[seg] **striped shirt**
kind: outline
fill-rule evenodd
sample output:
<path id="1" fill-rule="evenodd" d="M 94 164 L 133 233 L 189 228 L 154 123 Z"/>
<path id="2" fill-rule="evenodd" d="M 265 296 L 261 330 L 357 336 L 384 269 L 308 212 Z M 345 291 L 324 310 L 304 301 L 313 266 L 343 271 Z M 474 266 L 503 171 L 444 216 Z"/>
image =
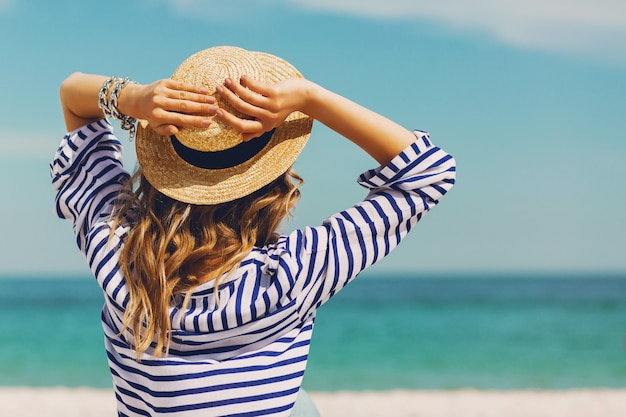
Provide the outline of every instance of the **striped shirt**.
<path id="1" fill-rule="evenodd" d="M 128 175 L 122 165 L 122 147 L 107 120 L 100 120 L 66 134 L 50 166 L 53 184 L 57 194 L 55 209 L 58 216 L 72 221 L 77 243 L 103 292 L 105 301 L 102 313 L 106 349 L 120 416 L 180 415 L 185 416 L 233 416 L 254 415 L 289 416 L 304 376 L 316 310 L 362 271 L 388 254 L 404 237 L 417 222 L 454 185 L 455 161 L 451 156 L 431 143 L 427 133 L 416 131 L 416 140 L 388 164 L 362 174 L 357 181 L 370 191 L 364 201 L 325 220 L 320 226 L 301 229 L 280 237 L 277 243 L 253 249 L 236 270 L 221 281 L 218 290 L 220 303 L 216 303 L 212 281 L 195 288 L 185 312 L 181 310 L 183 295 L 178 296 L 171 307 L 172 341 L 168 357 L 158 358 L 149 350 L 137 362 L 132 346 L 132 337 L 121 328 L 124 310 L 129 301 L 129 293 L 118 265 L 119 253 L 128 231 L 127 226 L 118 226 L 110 240 L 112 203 Z"/>

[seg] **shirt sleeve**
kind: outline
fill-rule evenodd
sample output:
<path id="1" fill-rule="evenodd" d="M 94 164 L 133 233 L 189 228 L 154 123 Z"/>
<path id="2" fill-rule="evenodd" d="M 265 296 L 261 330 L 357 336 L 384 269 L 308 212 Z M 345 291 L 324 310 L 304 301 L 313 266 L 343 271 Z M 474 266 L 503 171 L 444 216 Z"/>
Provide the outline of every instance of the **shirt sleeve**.
<path id="1" fill-rule="evenodd" d="M 390 253 L 429 209 L 435 206 L 455 182 L 456 164 L 453 157 L 431 143 L 427 133 L 416 131 L 417 140 L 398 155 L 389 164 L 362 174 L 357 181 L 370 191 L 365 200 L 346 210 L 332 216 L 323 222 L 321 226 L 297 230 L 287 237 L 286 252 L 281 258 L 282 267 L 286 269 L 292 283 L 292 294 L 299 298 L 301 319 L 306 319 L 312 316 L 318 308 L 361 272 Z"/>
<path id="2" fill-rule="evenodd" d="M 65 135 L 50 166 L 53 187 L 57 192 L 55 203 L 55 211 L 58 217 L 71 220 L 79 248 L 85 253 L 87 235 L 90 228 L 99 218 L 110 213 L 111 206 L 122 185 L 129 176 L 122 166 L 122 145 L 115 135 L 109 122 L 103 119 L 86 125 Z"/>

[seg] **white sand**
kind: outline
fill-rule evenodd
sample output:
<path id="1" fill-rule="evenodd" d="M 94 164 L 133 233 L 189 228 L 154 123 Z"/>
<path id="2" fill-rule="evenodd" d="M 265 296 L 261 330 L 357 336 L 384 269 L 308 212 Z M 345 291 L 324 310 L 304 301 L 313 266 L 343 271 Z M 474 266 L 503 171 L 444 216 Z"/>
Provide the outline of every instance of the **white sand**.
<path id="1" fill-rule="evenodd" d="M 466 417 L 626 417 L 626 390 L 592 389 L 557 391 L 481 391 L 468 389 L 455 391 L 416 391 L 309 393 L 319 410 L 322 417 L 388 417 L 441 417 L 445 416 Z M 4 388 L 0 389 L 0 417 L 112 417 L 116 415 L 114 397 L 111 390 L 53 388 Z"/>
<path id="2" fill-rule="evenodd" d="M 404 391 L 349 393 L 309 393 L 323 417 L 348 416 L 371 417 L 377 416 L 406 417 L 545 417 L 626 417 L 626 390 L 597 390 L 541 391 L 487 391 L 469 390 L 447 391 Z"/>

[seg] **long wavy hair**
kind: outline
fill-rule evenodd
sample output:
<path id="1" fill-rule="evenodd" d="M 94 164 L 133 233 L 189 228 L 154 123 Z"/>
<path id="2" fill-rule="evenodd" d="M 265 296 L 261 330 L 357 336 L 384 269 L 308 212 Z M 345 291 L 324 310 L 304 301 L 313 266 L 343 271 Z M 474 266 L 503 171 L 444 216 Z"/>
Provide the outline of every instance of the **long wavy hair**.
<path id="1" fill-rule="evenodd" d="M 122 331 L 132 332 L 137 359 L 156 341 L 154 352 L 156 356 L 167 355 L 170 346 L 172 325 L 169 314 L 174 295 L 185 292 L 183 311 L 187 306 L 194 288 L 213 279 L 215 290 L 219 287 L 220 278 L 237 266 L 253 247 L 274 243 L 278 237 L 277 230 L 285 218 L 289 216 L 300 196 L 299 187 L 303 180 L 291 169 L 268 185 L 241 199 L 216 205 L 196 205 L 181 202 L 168 197 L 152 187 L 139 168 L 127 183 L 114 212 L 113 231 L 122 223 L 129 224 L 129 230 L 120 254 L 119 264 L 126 281 L 130 298 L 125 311 Z"/>

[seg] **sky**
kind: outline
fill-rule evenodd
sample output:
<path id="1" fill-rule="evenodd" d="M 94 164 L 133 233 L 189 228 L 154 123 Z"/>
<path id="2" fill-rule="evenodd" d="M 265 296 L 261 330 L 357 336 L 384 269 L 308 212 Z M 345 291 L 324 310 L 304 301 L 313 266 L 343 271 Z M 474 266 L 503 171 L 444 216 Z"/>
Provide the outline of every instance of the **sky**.
<path id="1" fill-rule="evenodd" d="M 616 0 L 382 0 L 231 0 L 134 0 L 86 1 L 0 0 L 0 186 L 4 193 L 0 207 L 3 224 L 0 239 L 0 275 L 82 276 L 90 273 L 76 247 L 69 223 L 55 218 L 48 165 L 65 131 L 58 98 L 59 83 L 73 71 L 126 76 L 144 84 L 169 76 L 183 59 L 200 50 L 219 44 L 269 52 L 289 60 L 305 77 L 411 128 L 430 131 L 432 140 L 457 158 L 457 185 L 388 258 L 373 268 L 372 273 L 424 276 L 440 273 L 615 272 L 626 275 L 626 3 Z M 317 225 L 326 217 L 359 201 L 366 193 L 354 182 L 358 174 L 377 165 L 361 150 L 318 123 L 295 168 L 305 179 L 302 199 L 285 231 L 305 225 Z M 122 134 L 128 169 L 135 165 L 133 144 Z"/>

